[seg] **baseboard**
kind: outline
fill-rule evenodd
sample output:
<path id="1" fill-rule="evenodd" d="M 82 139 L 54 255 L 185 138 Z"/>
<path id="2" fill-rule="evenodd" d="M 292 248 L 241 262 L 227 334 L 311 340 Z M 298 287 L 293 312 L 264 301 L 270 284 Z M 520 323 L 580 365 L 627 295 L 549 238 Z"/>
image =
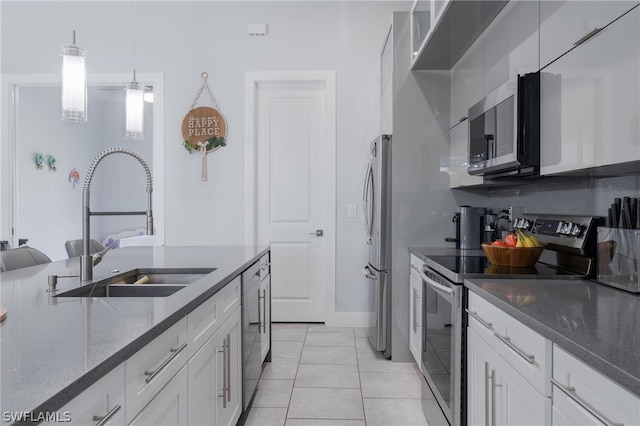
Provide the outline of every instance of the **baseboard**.
<path id="1" fill-rule="evenodd" d="M 332 313 L 328 313 L 326 318 L 325 325 L 331 327 L 358 327 L 365 328 L 374 326 L 375 322 L 375 313 L 371 312 L 334 312 Z"/>

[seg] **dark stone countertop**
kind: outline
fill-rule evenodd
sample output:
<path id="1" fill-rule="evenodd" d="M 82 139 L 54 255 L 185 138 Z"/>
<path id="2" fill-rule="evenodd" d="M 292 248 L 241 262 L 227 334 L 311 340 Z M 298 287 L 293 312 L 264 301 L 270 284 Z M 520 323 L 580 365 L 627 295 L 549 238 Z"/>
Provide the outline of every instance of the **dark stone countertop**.
<path id="1" fill-rule="evenodd" d="M 77 275 L 79 271 L 79 258 L 71 259 L 0 273 L 0 306 L 7 309 L 7 319 L 0 324 L 0 396 L 0 412 L 36 412 L 57 410 L 148 343 L 227 284 L 268 251 L 266 246 L 214 246 L 182 247 L 163 246 L 158 247 L 127 247 L 108 252 L 102 262 L 94 268 L 94 282 L 110 276 L 115 268 L 123 272 L 137 268 L 218 268 L 209 274 L 168 297 L 156 298 L 114 298 L 54 297 L 47 290 L 47 275 Z M 59 278 L 57 294 L 80 286 L 79 278 Z"/>
<path id="2" fill-rule="evenodd" d="M 466 287 L 542 335 L 636 395 L 640 397 L 640 295 L 627 292 L 586 280 L 549 280 L 476 278 L 465 280 Z"/>

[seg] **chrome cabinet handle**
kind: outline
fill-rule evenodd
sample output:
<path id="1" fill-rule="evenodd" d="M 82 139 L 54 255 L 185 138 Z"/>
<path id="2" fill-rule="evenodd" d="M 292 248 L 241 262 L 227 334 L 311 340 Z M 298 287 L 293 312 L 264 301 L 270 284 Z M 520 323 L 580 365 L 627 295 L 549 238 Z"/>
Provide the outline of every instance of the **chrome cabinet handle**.
<path id="1" fill-rule="evenodd" d="M 180 352 L 186 348 L 187 344 L 183 343 L 182 345 L 177 348 L 172 348 L 169 350 L 173 353 L 166 359 L 162 363 L 159 367 L 152 371 L 145 371 L 144 374 L 148 376 L 145 380 L 146 383 L 150 383 L 168 364 L 180 354 Z"/>
<path id="2" fill-rule="evenodd" d="M 614 422 L 609 419 L 589 404 L 589 403 L 579 396 L 577 394 L 574 387 L 565 386 L 557 380 L 551 377 L 551 382 L 570 398 L 589 412 L 600 421 L 606 425 L 611 426 L 624 426 L 624 423 Z"/>
<path id="3" fill-rule="evenodd" d="M 573 44 L 574 46 L 578 46 L 582 44 L 603 30 L 605 28 L 600 28 L 596 27 L 591 31 L 575 42 Z"/>
<path id="4" fill-rule="evenodd" d="M 463 121 L 467 120 L 468 117 L 466 116 L 461 117 L 459 120 L 458 118 L 458 123 L 462 123 Z"/>
<path id="5" fill-rule="evenodd" d="M 485 361 L 485 425 L 490 425 L 490 401 L 489 397 L 491 392 L 491 388 L 489 383 L 491 379 L 489 371 L 489 363 Z"/>
<path id="6" fill-rule="evenodd" d="M 526 353 L 520 348 L 514 344 L 508 336 L 503 336 L 498 333 L 494 333 L 496 337 L 517 353 L 519 355 L 532 365 L 535 363 L 535 356 Z"/>
<path id="7" fill-rule="evenodd" d="M 262 296 L 260 294 L 260 289 L 257 290 L 258 296 L 258 334 L 261 334 L 262 324 L 262 318 L 261 305 L 260 301 L 262 298 Z"/>
<path id="8" fill-rule="evenodd" d="M 93 416 L 93 421 L 99 422 L 95 425 L 97 426 L 103 426 L 107 424 L 120 410 L 122 406 L 118 404 L 113 408 L 104 416 Z"/>
<path id="9" fill-rule="evenodd" d="M 496 388 L 503 386 L 501 385 L 496 383 L 496 381 L 495 370 L 491 370 L 491 374 L 490 379 L 492 383 L 491 388 L 491 426 L 495 426 L 496 422 Z"/>
<path id="10" fill-rule="evenodd" d="M 419 296 L 417 291 L 415 291 L 414 296 L 414 332 L 416 332 L 418 327 L 420 326 L 417 313 L 417 307 L 420 306 L 420 296 Z"/>
<path id="11" fill-rule="evenodd" d="M 478 315 L 476 311 L 472 311 L 467 308 L 465 308 L 466 313 L 479 322 L 486 328 L 490 330 L 493 330 L 492 325 L 492 323 L 487 321 L 483 319 Z"/>
<path id="12" fill-rule="evenodd" d="M 262 298 L 263 305 L 262 314 L 263 315 L 262 328 L 263 334 L 266 334 L 266 289 L 263 289 L 262 292 L 263 293 Z"/>
<path id="13" fill-rule="evenodd" d="M 231 403 L 231 355 L 230 351 L 231 341 L 231 336 L 232 335 L 228 334 L 226 339 L 227 343 L 226 348 L 226 362 L 227 384 L 227 401 Z"/>
<path id="14" fill-rule="evenodd" d="M 223 408 L 226 408 L 227 404 L 227 401 L 230 401 L 230 380 L 229 376 L 230 364 L 230 357 L 228 353 L 228 342 L 229 334 L 223 340 L 222 350 L 218 350 L 218 352 L 223 354 L 223 385 L 222 394 L 217 396 L 223 398 Z"/>

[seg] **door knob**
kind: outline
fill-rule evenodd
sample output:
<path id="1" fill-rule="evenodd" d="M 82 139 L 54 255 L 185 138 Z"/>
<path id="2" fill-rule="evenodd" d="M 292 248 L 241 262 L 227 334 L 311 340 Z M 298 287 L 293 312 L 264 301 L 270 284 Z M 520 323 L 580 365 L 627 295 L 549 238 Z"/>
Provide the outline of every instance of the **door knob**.
<path id="1" fill-rule="evenodd" d="M 323 235 L 323 230 L 320 229 L 310 233 L 308 234 L 316 236 L 318 237 L 322 237 Z"/>

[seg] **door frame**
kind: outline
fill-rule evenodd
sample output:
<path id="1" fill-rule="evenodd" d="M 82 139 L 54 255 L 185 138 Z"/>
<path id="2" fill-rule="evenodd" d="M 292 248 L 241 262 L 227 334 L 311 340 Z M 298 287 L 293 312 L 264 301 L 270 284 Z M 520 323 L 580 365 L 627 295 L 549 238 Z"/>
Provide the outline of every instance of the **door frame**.
<path id="1" fill-rule="evenodd" d="M 257 141 L 255 116 L 256 112 L 257 88 L 261 83 L 318 83 L 325 86 L 325 138 L 326 170 L 325 189 L 327 198 L 326 203 L 326 214 L 327 222 L 323 238 L 326 242 L 327 281 L 325 289 L 325 310 L 324 317 L 326 325 L 335 324 L 336 241 L 336 76 L 333 70 L 324 71 L 265 71 L 245 72 L 245 227 L 245 245 L 256 245 L 257 212 L 256 193 L 256 145 Z"/>
<path id="2" fill-rule="evenodd" d="M 1 102 L 7 109 L 0 108 L 0 120 L 3 130 L 0 136 L 0 163 L 4 171 L 0 175 L 0 186 L 2 190 L 0 216 L 0 235 L 9 235 L 11 247 L 17 247 L 18 236 L 14 231 L 17 219 L 18 188 L 17 169 L 17 128 L 16 105 L 19 87 L 60 86 L 60 74 L 5 74 L 0 79 Z M 153 125 L 153 171 L 154 189 L 153 193 L 154 215 L 154 229 L 158 244 L 164 244 L 165 234 L 165 194 L 164 115 L 164 73 L 138 73 L 138 80 L 154 86 Z M 87 84 L 93 86 L 106 86 L 123 87 L 131 78 L 131 74 L 117 73 L 98 73 L 87 75 Z"/>

